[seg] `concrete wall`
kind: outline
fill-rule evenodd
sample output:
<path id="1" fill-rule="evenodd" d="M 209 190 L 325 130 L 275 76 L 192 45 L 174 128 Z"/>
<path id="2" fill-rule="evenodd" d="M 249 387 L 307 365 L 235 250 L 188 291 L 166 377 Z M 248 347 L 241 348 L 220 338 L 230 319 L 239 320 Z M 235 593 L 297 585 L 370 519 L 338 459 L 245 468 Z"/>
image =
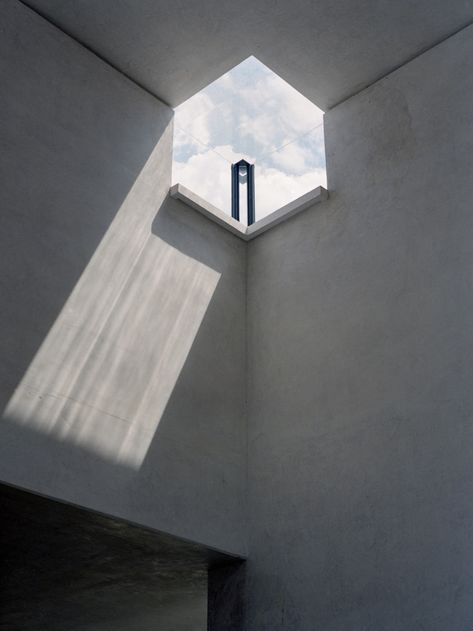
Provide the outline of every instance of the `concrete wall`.
<path id="1" fill-rule="evenodd" d="M 325 118 L 330 200 L 271 230 L 248 245 L 248 295 L 245 291 L 245 244 L 176 201 L 168 199 L 172 134 L 171 111 L 19 3 L 5 3 L 0 28 L 0 180 L 2 276 L 0 399 L 4 411 L 0 431 L 0 480 L 236 553 L 245 550 L 245 317 L 248 321 L 249 411 L 248 460 L 250 533 L 247 593 L 247 630 L 469 630 L 473 625 L 473 555 L 471 491 L 473 444 L 472 349 L 473 181 L 473 30 L 466 30 L 329 112 Z"/>
<path id="2" fill-rule="evenodd" d="M 163 530 L 235 553 L 244 550 L 242 530 L 245 468 L 244 438 L 245 260 L 244 244 L 176 201 L 168 199 L 172 143 L 172 111 L 21 4 L 13 0 L 3 5 L 0 33 L 0 182 L 2 275 L 0 398 L 4 412 L 0 428 L 0 479 L 5 482 Z"/>
<path id="3" fill-rule="evenodd" d="M 472 324 L 473 298 L 473 29 L 467 29 L 326 114 L 326 139 L 330 200 L 300 215 L 249 244 L 249 491 L 248 630 L 399 631 L 465 631 L 473 627 L 473 504 L 470 499 L 473 480 L 473 328 Z"/>

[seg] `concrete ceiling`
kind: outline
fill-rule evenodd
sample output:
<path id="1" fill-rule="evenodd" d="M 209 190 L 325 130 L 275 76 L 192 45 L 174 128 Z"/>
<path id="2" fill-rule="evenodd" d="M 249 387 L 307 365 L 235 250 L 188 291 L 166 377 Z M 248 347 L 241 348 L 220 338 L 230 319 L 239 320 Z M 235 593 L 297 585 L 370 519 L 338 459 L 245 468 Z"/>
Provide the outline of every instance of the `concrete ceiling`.
<path id="1" fill-rule="evenodd" d="M 363 88 L 419 53 L 437 43 L 473 21 L 473 0 L 330 0 L 204 0 L 47 0 L 27 0 L 23 3 L 32 7 L 170 105 L 176 106 L 248 56 L 253 54 L 318 105 L 325 110 Z"/>

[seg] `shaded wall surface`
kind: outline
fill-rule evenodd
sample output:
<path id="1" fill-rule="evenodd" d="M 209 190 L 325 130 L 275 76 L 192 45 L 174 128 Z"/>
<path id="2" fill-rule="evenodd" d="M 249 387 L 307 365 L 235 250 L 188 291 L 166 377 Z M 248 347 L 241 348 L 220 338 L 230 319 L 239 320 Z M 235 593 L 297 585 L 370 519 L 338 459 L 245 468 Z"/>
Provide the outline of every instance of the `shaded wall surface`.
<path id="1" fill-rule="evenodd" d="M 171 182 L 172 111 L 23 5 L 13 0 L 3 4 L 0 31 L 0 180 L 2 275 L 0 397 L 3 413 L 0 429 L 0 480 L 232 552 L 244 551 L 242 528 L 245 468 L 244 437 L 244 327 L 245 307 L 244 244 L 166 195 Z"/>
<path id="2" fill-rule="evenodd" d="M 168 631 L 205 631 L 207 627 L 207 575 L 209 567 L 217 567 L 228 559 L 205 548 L 119 520 L 12 488 L 0 484 L 0 502 L 3 514 L 9 516 L 0 522 L 0 538 L 2 542 L 2 570 L 0 574 L 0 630 L 8 631 L 154 631 L 159 628 Z"/>
<path id="3" fill-rule="evenodd" d="M 403 631 L 423 629 L 465 631 L 473 627 L 473 507 L 471 500 L 473 473 L 473 328 L 470 323 L 473 306 L 473 30 L 469 28 L 327 113 L 325 123 L 330 200 L 249 243 L 249 493 L 248 630 Z"/>

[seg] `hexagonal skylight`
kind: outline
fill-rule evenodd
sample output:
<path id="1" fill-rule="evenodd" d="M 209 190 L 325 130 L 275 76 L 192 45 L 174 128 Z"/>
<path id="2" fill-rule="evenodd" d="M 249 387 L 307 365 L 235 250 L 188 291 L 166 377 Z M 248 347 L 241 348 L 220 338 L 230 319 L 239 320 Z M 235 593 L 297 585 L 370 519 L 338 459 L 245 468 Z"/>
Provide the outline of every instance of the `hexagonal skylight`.
<path id="1" fill-rule="evenodd" d="M 173 169 L 173 183 L 180 183 L 227 214 L 231 215 L 231 164 L 243 158 L 255 165 L 256 221 L 318 186 L 326 186 L 325 156 L 322 111 L 267 67 L 254 57 L 250 57 L 175 109 Z"/>

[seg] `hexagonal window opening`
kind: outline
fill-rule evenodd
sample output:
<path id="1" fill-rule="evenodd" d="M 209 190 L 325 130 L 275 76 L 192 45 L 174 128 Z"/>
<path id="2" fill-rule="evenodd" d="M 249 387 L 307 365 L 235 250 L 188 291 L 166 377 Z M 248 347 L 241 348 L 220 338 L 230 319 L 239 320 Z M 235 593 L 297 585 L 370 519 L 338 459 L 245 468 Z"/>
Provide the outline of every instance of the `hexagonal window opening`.
<path id="1" fill-rule="evenodd" d="M 254 166 L 255 195 L 254 200 L 254 221 L 258 221 L 292 201 L 319 186 L 326 187 L 326 174 L 323 123 L 323 111 L 252 55 L 175 109 L 173 163 L 173 183 L 179 183 L 231 217 L 235 196 L 232 186 L 232 166 L 243 160 Z M 240 214 L 240 222 L 247 224 L 247 207 Z M 240 204 L 246 199 L 246 191 L 239 194 Z"/>

